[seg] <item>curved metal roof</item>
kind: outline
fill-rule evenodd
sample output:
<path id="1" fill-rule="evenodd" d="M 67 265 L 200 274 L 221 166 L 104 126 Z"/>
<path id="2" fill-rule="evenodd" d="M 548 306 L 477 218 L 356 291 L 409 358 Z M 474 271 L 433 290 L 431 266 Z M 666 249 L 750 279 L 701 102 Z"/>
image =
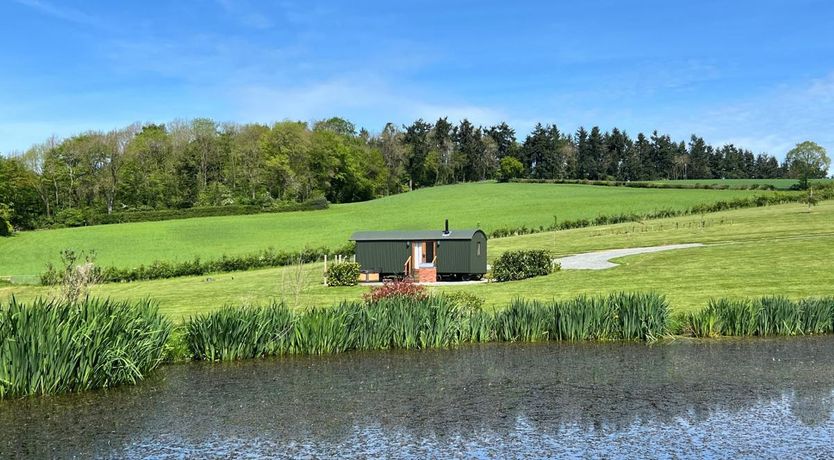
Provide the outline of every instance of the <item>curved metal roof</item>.
<path id="1" fill-rule="evenodd" d="M 457 230 L 452 230 L 446 235 L 443 230 L 413 231 L 365 231 L 355 232 L 350 238 L 351 241 L 425 241 L 436 240 L 440 241 L 445 240 L 471 240 L 475 234 L 479 232 L 486 236 L 484 232 L 479 229 L 459 229 Z"/>

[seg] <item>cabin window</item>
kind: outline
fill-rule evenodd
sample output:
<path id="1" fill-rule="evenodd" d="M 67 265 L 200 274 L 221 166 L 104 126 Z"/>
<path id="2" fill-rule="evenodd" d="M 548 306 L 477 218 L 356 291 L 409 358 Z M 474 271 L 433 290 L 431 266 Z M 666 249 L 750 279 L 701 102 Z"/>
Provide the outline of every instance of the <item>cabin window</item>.
<path id="1" fill-rule="evenodd" d="M 477 251 L 476 255 L 479 256 L 481 255 L 481 244 L 482 243 L 478 242 L 476 251 Z"/>

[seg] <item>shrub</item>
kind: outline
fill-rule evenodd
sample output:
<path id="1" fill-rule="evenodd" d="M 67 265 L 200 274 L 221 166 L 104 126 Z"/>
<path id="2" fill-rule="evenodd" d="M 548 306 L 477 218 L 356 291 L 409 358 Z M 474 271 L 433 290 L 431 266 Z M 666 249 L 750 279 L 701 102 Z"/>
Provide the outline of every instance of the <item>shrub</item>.
<path id="1" fill-rule="evenodd" d="M 421 300 L 428 297 L 428 292 L 425 286 L 417 284 L 409 280 L 396 281 L 387 281 L 383 282 L 382 286 L 374 287 L 363 296 L 367 303 L 373 303 L 381 300 L 394 298 L 416 300 Z"/>
<path id="2" fill-rule="evenodd" d="M 546 275 L 552 272 L 554 268 L 554 264 L 550 255 L 546 250 L 520 250 L 505 252 L 496 260 L 492 267 L 494 280 L 501 282 L 517 280 Z"/>
<path id="3" fill-rule="evenodd" d="M 353 286 L 358 284 L 358 280 L 360 273 L 360 265 L 355 262 L 342 262 L 331 265 L 326 272 L 328 286 Z"/>
<path id="4" fill-rule="evenodd" d="M 443 296 L 459 307 L 468 310 L 480 310 L 483 306 L 485 302 L 485 299 L 467 291 L 458 291 L 454 292 L 443 293 Z"/>
<path id="5" fill-rule="evenodd" d="M 172 331 L 171 323 L 159 313 L 157 307 L 148 301 L 130 302 L 90 299 L 75 303 L 39 300 L 30 305 L 20 304 L 13 297 L 9 304 L 0 309 L 0 398 L 83 390 L 137 382 L 162 362 L 165 354 L 165 345 Z"/>
<path id="6" fill-rule="evenodd" d="M 0 237 L 6 237 L 12 235 L 14 231 L 13 227 L 11 223 L 11 219 L 12 211 L 10 207 L 4 203 L 0 203 Z"/>
<path id="7" fill-rule="evenodd" d="M 87 221 L 83 210 L 74 208 L 70 208 L 68 209 L 63 209 L 55 213 L 54 222 L 57 226 L 66 227 L 75 227 L 87 225 Z"/>

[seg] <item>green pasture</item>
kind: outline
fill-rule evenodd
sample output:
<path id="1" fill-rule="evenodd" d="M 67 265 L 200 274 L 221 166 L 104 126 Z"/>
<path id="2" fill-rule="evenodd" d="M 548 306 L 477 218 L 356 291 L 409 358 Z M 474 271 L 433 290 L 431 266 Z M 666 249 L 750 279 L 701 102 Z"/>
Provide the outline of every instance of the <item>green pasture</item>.
<path id="1" fill-rule="evenodd" d="M 602 271 L 563 271 L 544 277 L 516 282 L 433 288 L 447 291 L 466 290 L 485 298 L 488 307 L 505 307 L 515 296 L 536 299 L 567 298 L 582 294 L 593 294 L 620 291 L 657 291 L 667 296 L 674 311 L 689 311 L 701 308 L 713 297 L 753 297 L 765 295 L 784 295 L 794 298 L 834 294 L 834 272 L 831 268 L 834 257 L 834 202 L 828 201 L 810 210 L 805 205 L 795 204 L 737 210 L 710 214 L 613 225 L 489 240 L 490 259 L 507 250 L 526 248 L 545 248 L 559 256 L 599 250 L 693 242 L 706 243 L 705 247 L 625 257 L 617 260 L 622 266 Z M 94 294 L 120 299 L 152 298 L 158 301 L 163 312 L 178 321 L 196 313 L 210 311 L 227 304 L 265 304 L 272 300 L 284 300 L 296 308 L 318 305 L 331 305 L 343 299 L 357 299 L 369 289 L 363 286 L 339 288 L 322 286 L 322 264 L 310 264 L 300 271 L 295 267 L 289 267 L 164 280 L 104 285 L 94 288 Z M 0 298 L 13 294 L 23 299 L 50 294 L 50 288 L 27 286 L 0 286 Z M 297 296 L 295 286 L 303 286 Z"/>
<path id="2" fill-rule="evenodd" d="M 662 190 L 576 185 L 528 184 L 502 184 L 486 182 L 435 187 L 361 203 L 334 205 L 328 210 L 255 215 L 214 217 L 23 232 L 11 238 L 0 239 L 0 275 L 29 279 L 42 272 L 47 261 L 55 261 L 62 249 L 95 250 L 98 264 L 131 267 L 159 260 L 173 261 L 191 259 L 196 256 L 207 258 L 254 252 L 271 247 L 290 250 L 311 246 L 340 247 L 355 230 L 416 229 L 442 228 L 444 218 L 448 218 L 453 228 L 481 227 L 488 233 L 496 228 L 528 226 L 535 227 L 551 225 L 556 218 L 561 221 L 624 213 L 642 213 L 662 209 L 683 209 L 698 204 L 751 196 L 768 192 L 724 190 Z"/>

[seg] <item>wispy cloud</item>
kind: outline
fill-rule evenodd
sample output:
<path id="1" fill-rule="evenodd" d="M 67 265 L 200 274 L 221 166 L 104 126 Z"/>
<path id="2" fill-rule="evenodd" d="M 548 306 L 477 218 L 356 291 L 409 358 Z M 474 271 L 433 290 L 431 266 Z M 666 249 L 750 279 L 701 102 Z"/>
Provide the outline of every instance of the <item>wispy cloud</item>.
<path id="1" fill-rule="evenodd" d="M 673 129 L 676 133 L 694 132 L 715 144 L 731 143 L 757 152 L 766 152 L 783 159 L 785 153 L 797 143 L 807 140 L 813 140 L 827 149 L 830 154 L 834 154 L 834 132 L 831 128 L 834 124 L 834 72 L 824 77 L 789 86 L 779 86 L 742 100 L 723 105 L 703 108 L 694 112 L 688 117 L 683 117 L 674 124 Z"/>
<path id="2" fill-rule="evenodd" d="M 62 5 L 58 5 L 41 0 L 12 0 L 19 4 L 33 9 L 47 16 L 82 25 L 102 27 L 103 23 L 96 17 L 86 13 L 80 10 Z"/>
<path id="3" fill-rule="evenodd" d="M 265 30 L 273 27 L 273 22 L 268 15 L 259 11 L 249 2 L 245 0 L 217 0 L 217 4 L 227 13 L 231 15 L 237 22 L 243 25 L 254 29 Z"/>
<path id="4" fill-rule="evenodd" d="M 232 104 L 236 106 L 239 118 L 255 121 L 272 121 L 286 118 L 310 120 L 336 115 L 361 118 L 377 124 L 379 126 L 365 126 L 371 130 L 378 129 L 387 121 L 406 123 L 421 118 L 432 121 L 447 115 L 452 122 L 466 118 L 477 124 L 488 125 L 506 119 L 506 114 L 496 108 L 461 101 L 457 103 L 446 101 L 440 102 L 414 88 L 396 87 L 380 76 L 365 74 L 356 74 L 298 86 L 264 85 L 245 86 L 234 90 L 229 94 Z"/>

